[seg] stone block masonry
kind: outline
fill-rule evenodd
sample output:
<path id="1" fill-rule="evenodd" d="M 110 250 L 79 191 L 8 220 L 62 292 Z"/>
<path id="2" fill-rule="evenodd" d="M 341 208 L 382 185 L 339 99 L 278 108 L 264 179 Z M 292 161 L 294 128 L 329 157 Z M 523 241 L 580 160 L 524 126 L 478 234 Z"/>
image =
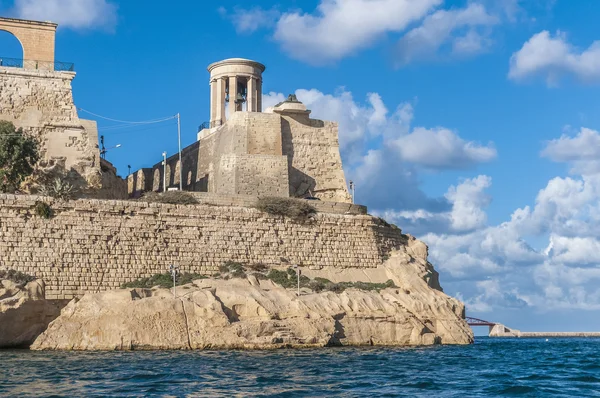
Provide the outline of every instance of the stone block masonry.
<path id="1" fill-rule="evenodd" d="M 234 261 L 279 266 L 287 262 L 313 268 L 326 267 L 349 268 L 374 268 L 384 262 L 391 250 L 400 248 L 406 241 L 399 229 L 389 226 L 374 217 L 363 215 L 318 214 L 313 222 L 300 223 L 278 216 L 272 216 L 250 208 L 197 205 L 184 206 L 125 201 L 81 200 L 69 202 L 52 203 L 50 199 L 31 196 L 0 195 L 0 269 L 15 269 L 41 278 L 46 282 L 48 299 L 67 299 L 87 293 L 114 289 L 126 282 L 166 271 L 170 264 L 177 264 L 183 272 L 213 274 L 225 261 Z M 50 202 L 55 215 L 48 220 L 37 216 L 34 207 L 37 201 Z"/>

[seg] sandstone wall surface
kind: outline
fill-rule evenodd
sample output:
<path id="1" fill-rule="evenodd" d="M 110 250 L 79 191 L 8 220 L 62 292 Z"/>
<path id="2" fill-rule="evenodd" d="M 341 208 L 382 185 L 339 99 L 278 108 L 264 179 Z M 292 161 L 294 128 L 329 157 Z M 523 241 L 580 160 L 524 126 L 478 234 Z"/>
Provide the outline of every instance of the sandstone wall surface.
<path id="1" fill-rule="evenodd" d="M 0 120 L 8 120 L 39 141 L 41 158 L 39 165 L 42 169 L 50 169 L 56 167 L 64 168 L 72 182 L 80 188 L 88 188 L 99 189 L 102 184 L 102 175 L 98 145 L 98 130 L 95 122 L 79 119 L 73 99 L 71 83 L 75 76 L 74 72 L 61 72 L 0 67 Z M 123 193 L 127 194 L 124 187 Z"/>
<path id="2" fill-rule="evenodd" d="M 306 116 L 270 113 L 246 112 L 234 112 L 224 125 L 216 128 L 203 130 L 199 136 L 199 141 L 182 150 L 184 190 L 190 190 L 231 195 L 317 197 L 324 201 L 350 203 L 351 199 L 347 189 L 338 143 L 338 127 L 336 123 L 310 119 Z M 167 187 L 179 186 L 179 155 L 175 154 L 167 159 L 166 175 Z M 148 189 L 143 174 L 135 173 L 129 177 L 129 195 L 138 196 Z M 153 166 L 153 179 L 152 190 L 158 191 L 163 189 L 164 168 L 161 162 Z"/>
<path id="3" fill-rule="evenodd" d="M 318 214 L 313 222 L 303 224 L 277 216 L 268 215 L 257 210 L 239 207 L 197 206 L 182 206 L 126 201 L 81 200 L 64 203 L 53 203 L 54 216 L 50 219 L 43 219 L 36 215 L 34 208 L 36 201 L 50 199 L 31 196 L 0 195 L 0 269 L 13 269 L 33 275 L 45 280 L 47 299 L 67 299 L 87 293 L 114 289 L 126 282 L 166 271 L 170 264 L 178 265 L 183 272 L 207 274 L 215 272 L 227 260 L 278 266 L 285 262 L 317 269 L 321 267 L 354 268 L 375 268 L 382 264 L 392 250 L 402 248 L 406 238 L 399 229 L 388 226 L 375 217 L 363 215 Z"/>
<path id="4" fill-rule="evenodd" d="M 338 134 L 338 124 L 333 122 L 325 122 L 298 115 L 285 115 L 281 116 L 281 125 L 283 148 L 284 155 L 288 156 L 289 164 L 290 196 L 299 197 L 310 194 L 323 200 L 339 202 L 350 202 L 351 198 L 348 192 L 339 149 Z"/>

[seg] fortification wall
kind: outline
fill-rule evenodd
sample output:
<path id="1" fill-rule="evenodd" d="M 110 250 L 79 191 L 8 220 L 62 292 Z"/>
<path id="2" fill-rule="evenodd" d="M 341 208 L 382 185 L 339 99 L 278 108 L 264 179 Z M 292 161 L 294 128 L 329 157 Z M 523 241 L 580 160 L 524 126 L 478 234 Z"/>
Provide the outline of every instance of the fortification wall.
<path id="1" fill-rule="evenodd" d="M 166 271 L 170 264 L 178 264 L 183 272 L 214 273 L 226 260 L 279 266 L 284 261 L 317 269 L 325 266 L 343 268 L 374 268 L 383 262 L 390 251 L 403 245 L 406 241 L 400 230 L 385 225 L 379 219 L 368 216 L 319 214 L 313 222 L 301 224 L 291 220 L 242 207 L 186 206 L 151 204 L 134 201 L 79 200 L 65 203 L 53 203 L 54 217 L 47 220 L 36 215 L 34 209 L 36 201 L 46 199 L 33 196 L 0 195 L 0 269 L 14 269 L 43 278 L 47 285 L 47 299 L 67 299 L 84 293 L 113 289 L 126 282 Z"/>
<path id="2" fill-rule="evenodd" d="M 338 124 L 333 122 L 326 122 L 309 118 L 303 115 L 285 115 L 281 115 L 283 147 L 283 154 L 289 157 L 289 168 L 290 196 L 298 197 L 311 193 L 322 200 L 338 202 L 351 202 L 351 198 L 348 192 L 339 150 L 338 133 Z"/>
<path id="3" fill-rule="evenodd" d="M 96 122 L 79 119 L 73 99 L 71 83 L 76 73 L 0 67 L 0 120 L 10 121 L 18 128 L 23 128 L 24 132 L 38 139 L 40 143 L 41 160 L 39 165 L 41 168 L 64 167 L 73 183 L 81 187 L 100 188 L 102 181 L 98 143 L 98 134 Z"/>
<path id="4" fill-rule="evenodd" d="M 300 197 L 315 196 L 325 201 L 350 203 L 351 198 L 348 192 L 339 149 L 337 123 L 314 120 L 305 115 L 280 113 L 235 112 L 225 124 L 217 128 L 205 130 L 199 134 L 199 141 L 182 150 L 184 189 L 229 195 L 233 194 Z M 179 155 L 174 155 L 167 159 L 167 186 L 179 186 Z M 146 190 L 145 179 L 141 173 L 130 176 L 129 195 L 136 196 Z M 163 183 L 163 162 L 154 165 L 152 190 L 161 191 Z"/>

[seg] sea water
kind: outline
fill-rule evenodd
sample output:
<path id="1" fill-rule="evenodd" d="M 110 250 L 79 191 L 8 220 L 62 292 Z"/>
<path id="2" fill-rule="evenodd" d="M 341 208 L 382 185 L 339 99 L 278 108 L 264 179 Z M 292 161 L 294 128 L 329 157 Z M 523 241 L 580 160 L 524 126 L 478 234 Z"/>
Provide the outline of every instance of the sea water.
<path id="1" fill-rule="evenodd" d="M 441 346 L 422 348 L 342 348 L 257 351 L 123 352 L 56 352 L 0 351 L 0 396 L 13 397 L 42 396 L 87 397 L 96 396 L 198 396 L 359 397 L 484 397 L 507 396 L 532 397 L 600 397 L 600 339 L 492 339 L 479 337 L 472 346 Z"/>

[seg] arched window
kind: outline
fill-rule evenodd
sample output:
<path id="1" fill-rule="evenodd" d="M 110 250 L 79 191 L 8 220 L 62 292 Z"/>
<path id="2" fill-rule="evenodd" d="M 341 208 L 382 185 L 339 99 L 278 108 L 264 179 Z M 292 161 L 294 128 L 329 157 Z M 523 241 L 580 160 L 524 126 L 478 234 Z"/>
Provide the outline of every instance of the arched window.
<path id="1" fill-rule="evenodd" d="M 0 67 L 23 67 L 23 48 L 19 40 L 11 33 L 0 29 Z"/>

